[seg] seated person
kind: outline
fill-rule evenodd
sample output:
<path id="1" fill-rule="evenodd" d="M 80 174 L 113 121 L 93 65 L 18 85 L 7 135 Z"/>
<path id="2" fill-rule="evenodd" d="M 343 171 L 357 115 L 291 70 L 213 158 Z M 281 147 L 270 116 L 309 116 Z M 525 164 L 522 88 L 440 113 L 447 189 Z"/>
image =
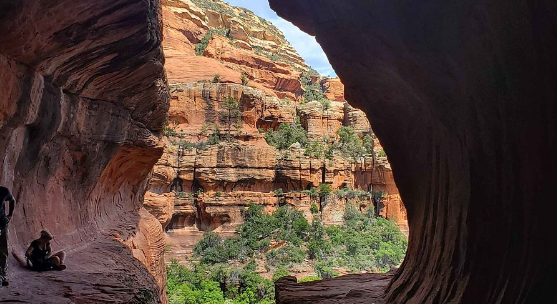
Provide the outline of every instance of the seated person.
<path id="1" fill-rule="evenodd" d="M 62 251 L 56 253 L 51 256 L 51 249 L 50 242 L 53 238 L 51 234 L 48 231 L 44 230 L 40 232 L 40 238 L 33 241 L 31 243 L 25 254 L 27 261 L 28 267 L 33 270 L 40 271 L 44 271 L 54 269 L 58 270 L 62 270 L 66 269 L 64 262 L 66 254 Z"/>

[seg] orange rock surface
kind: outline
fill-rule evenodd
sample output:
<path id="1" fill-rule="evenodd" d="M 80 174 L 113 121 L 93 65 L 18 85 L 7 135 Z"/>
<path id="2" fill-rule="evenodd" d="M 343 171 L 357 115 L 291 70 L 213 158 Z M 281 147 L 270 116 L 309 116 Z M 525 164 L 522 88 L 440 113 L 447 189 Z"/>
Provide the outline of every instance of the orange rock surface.
<path id="1" fill-rule="evenodd" d="M 311 159 L 304 155 L 304 150 L 294 147 L 283 152 L 269 146 L 258 129 L 275 129 L 282 123 L 291 123 L 298 116 L 310 139 L 336 138 L 340 126 L 352 126 L 359 135 L 371 134 L 371 128 L 363 112 L 349 106 L 344 99 L 343 86 L 339 79 L 311 77 L 325 88 L 325 95 L 333 101 L 326 106 L 317 101 L 301 104 L 296 101 L 303 91 L 300 81 L 301 72 L 309 68 L 276 28 L 248 11 L 214 0 L 210 6 L 199 1 L 179 0 L 163 2 L 165 37 L 163 44 L 166 60 L 165 64 L 170 84 L 171 97 L 168 128 L 175 134 L 169 136 L 163 155 L 153 170 L 150 187 L 145 197 L 145 207 L 155 215 L 166 230 L 166 240 L 173 248 L 167 258 L 177 257 L 181 260 L 190 253 L 193 246 L 206 230 L 213 230 L 225 236 L 233 235 L 235 228 L 242 223 L 241 210 L 251 202 L 265 205 L 267 211 L 271 212 L 283 204 L 289 204 L 303 211 L 311 219 L 310 206 L 319 202 L 307 195 L 290 193 L 289 191 L 300 191 L 326 183 L 337 189 L 346 186 L 357 189 L 385 189 L 385 196 L 380 211 L 383 216 L 400 219 L 400 227 L 405 227 L 405 217 L 393 211 L 397 209 L 404 211 L 396 188 L 386 187 L 395 182 L 371 176 L 385 171 L 372 170 L 372 162 L 367 160 L 368 167 L 359 167 L 338 155 L 332 160 Z M 241 113 L 240 128 L 233 128 L 230 132 L 237 142 L 214 145 L 198 149 L 192 148 L 190 143 L 205 142 L 218 129 L 226 134 L 227 126 L 221 118 L 227 97 L 237 99 Z M 323 209 L 324 222 L 328 224 L 340 224 L 346 200 L 331 197 Z M 202 55 L 195 55 L 195 46 L 210 31 L 219 31 L 208 40 Z M 170 191 L 170 185 L 177 176 L 182 180 L 182 191 Z M 364 209 L 372 205 L 373 201 L 370 196 L 363 204 Z M 287 193 L 278 197 L 273 191 L 280 188 Z M 242 86 L 242 73 L 250 81 Z M 177 147 L 186 142 L 190 145 L 188 149 Z M 218 83 L 212 83 L 215 74 L 219 75 Z"/>
<path id="2" fill-rule="evenodd" d="M 163 152 L 158 135 L 167 117 L 169 99 L 163 65 L 161 42 L 160 2 L 155 0 L 118 2 L 114 1 L 54 0 L 46 2 L 36 1 L 1 2 L 0 20 L 0 184 L 9 188 L 18 202 L 10 225 L 9 236 L 10 249 L 21 259 L 30 242 L 37 238 L 40 230 L 47 229 L 54 235 L 53 250 L 64 250 L 68 253 L 67 268 L 64 272 L 37 273 L 22 269 L 10 255 L 8 278 L 12 283 L 0 292 L 0 302 L 23 303 L 158 303 L 166 302 L 162 228 L 156 220 L 141 207 L 149 172 Z"/>
<path id="3" fill-rule="evenodd" d="M 256 16 L 252 12 L 218 1 L 214 2 L 212 7 L 203 7 L 202 2 L 185 0 L 163 1 L 164 40 L 163 44 L 166 60 L 166 69 L 171 83 L 212 80 L 214 75 L 219 74 L 221 82 L 241 83 L 241 74 L 247 75 L 250 85 L 260 89 L 269 95 L 274 95 L 284 98 L 296 99 L 301 93 L 300 74 L 299 70 L 308 70 L 308 66 L 278 30 L 270 23 Z M 225 30 L 227 37 L 215 34 L 211 38 L 202 56 L 195 56 L 195 47 L 209 30 Z"/>

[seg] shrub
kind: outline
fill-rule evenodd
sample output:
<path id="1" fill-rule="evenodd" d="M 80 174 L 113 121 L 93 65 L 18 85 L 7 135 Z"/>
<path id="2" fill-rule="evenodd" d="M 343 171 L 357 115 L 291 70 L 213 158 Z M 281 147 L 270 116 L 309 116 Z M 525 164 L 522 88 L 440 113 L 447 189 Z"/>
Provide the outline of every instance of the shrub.
<path id="1" fill-rule="evenodd" d="M 247 74 L 243 73 L 241 73 L 241 81 L 242 85 L 246 86 L 249 82 L 249 78 L 248 78 Z"/>
<path id="2" fill-rule="evenodd" d="M 306 148 L 304 152 L 304 155 L 314 158 L 320 159 L 321 158 L 325 156 L 325 153 L 328 148 L 328 146 L 326 142 L 321 140 L 309 140 Z"/>
<path id="3" fill-rule="evenodd" d="M 331 189 L 331 185 L 329 184 L 320 184 L 319 189 L 319 196 L 321 197 L 325 197 L 329 195 L 332 191 Z"/>
<path id="4" fill-rule="evenodd" d="M 266 255 L 266 259 L 268 264 L 272 266 L 285 265 L 290 265 L 303 262 L 306 257 L 306 253 L 298 246 L 292 246 L 288 245 L 277 249 L 270 250 Z"/>
<path id="5" fill-rule="evenodd" d="M 280 124 L 277 131 L 270 129 L 265 133 L 265 138 L 268 144 L 280 150 L 288 149 L 291 145 L 297 142 L 303 147 L 306 147 L 308 140 L 307 135 L 307 131 L 302 127 L 299 119 L 297 119 L 292 123 L 284 123 Z"/>
<path id="6" fill-rule="evenodd" d="M 200 42 L 195 45 L 195 54 L 199 56 L 203 55 L 203 54 L 207 47 L 209 42 L 212 38 L 213 33 L 210 31 L 208 31 L 201 40 Z"/>
<path id="7" fill-rule="evenodd" d="M 303 95 L 304 102 L 317 101 L 321 101 L 325 99 L 324 95 L 323 90 L 320 84 L 316 82 L 313 82 L 310 73 L 304 72 L 301 75 L 300 81 L 302 84 L 304 91 Z"/>
<path id="8" fill-rule="evenodd" d="M 355 132 L 353 128 L 348 126 L 342 126 L 338 131 L 340 146 L 340 150 L 345 157 L 351 158 L 354 162 L 365 155 L 366 151 L 362 145 L 362 141 Z"/>
<path id="9" fill-rule="evenodd" d="M 217 126 L 214 132 L 208 137 L 207 142 L 208 145 L 216 145 L 220 143 L 221 133 L 220 129 Z"/>
<path id="10" fill-rule="evenodd" d="M 163 134 L 168 137 L 173 136 L 173 137 L 177 137 L 178 135 L 177 131 L 171 128 L 167 127 L 166 126 L 163 130 Z"/>
<path id="11" fill-rule="evenodd" d="M 213 74 L 212 83 L 220 83 L 220 78 L 222 77 L 218 74 L 215 74 L 214 76 Z"/>
<path id="12" fill-rule="evenodd" d="M 273 277 L 273 282 L 275 282 L 282 277 L 291 275 L 290 274 L 290 273 L 283 265 L 279 265 L 276 271 L 274 272 Z"/>
<path id="13" fill-rule="evenodd" d="M 374 140 L 372 136 L 368 134 L 367 134 L 363 137 L 362 142 L 363 140 L 363 146 L 366 152 L 366 153 L 371 155 L 373 152 L 374 144 Z"/>
<path id="14" fill-rule="evenodd" d="M 310 212 L 313 214 L 315 214 L 319 213 L 319 210 L 317 205 L 318 204 L 312 203 L 310 208 Z"/>
<path id="15" fill-rule="evenodd" d="M 229 36 L 230 29 L 218 28 L 214 28 L 216 29 L 211 29 L 207 31 L 203 38 L 200 41 L 200 42 L 195 45 L 195 54 L 199 56 L 203 55 L 203 54 L 207 47 L 213 36 L 214 35 L 218 35 L 226 37 Z"/>
<path id="16" fill-rule="evenodd" d="M 338 276 L 339 274 L 338 272 L 333 270 L 330 266 L 328 266 L 324 263 L 320 262 L 316 262 L 314 265 L 314 269 L 320 278 L 325 279 L 333 278 Z"/>
<path id="17" fill-rule="evenodd" d="M 318 276 L 308 276 L 306 277 L 300 278 L 298 281 L 298 283 L 301 283 L 315 281 L 321 280 L 322 279 Z"/>

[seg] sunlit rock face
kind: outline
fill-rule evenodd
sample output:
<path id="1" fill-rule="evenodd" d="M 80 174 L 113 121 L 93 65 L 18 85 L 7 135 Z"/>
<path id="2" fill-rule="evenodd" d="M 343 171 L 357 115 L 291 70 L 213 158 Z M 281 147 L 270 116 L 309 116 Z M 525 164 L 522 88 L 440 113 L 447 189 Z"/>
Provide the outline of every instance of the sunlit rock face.
<path id="1" fill-rule="evenodd" d="M 346 99 L 366 112 L 389 157 L 397 184 L 408 211 L 410 234 L 407 258 L 387 289 L 385 300 L 390 303 L 553 303 L 557 301 L 557 290 L 550 285 L 557 280 L 556 246 L 552 219 L 557 211 L 553 198 L 557 172 L 555 157 L 557 150 L 556 144 L 557 50 L 557 4 L 553 1 L 451 1 L 420 1 L 412 3 L 392 1 L 362 1 L 270 0 L 271 6 L 281 15 L 316 37 L 345 85 Z"/>
<path id="2" fill-rule="evenodd" d="M 9 232 L 10 246 L 20 256 L 41 229 L 49 229 L 55 236 L 53 243 L 54 250 L 67 250 L 69 255 L 67 271 L 37 278 L 30 272 L 21 270 L 10 259 L 11 292 L 1 293 L 0 299 L 32 303 L 103 303 L 155 303 L 166 300 L 164 292 L 165 278 L 162 232 L 159 222 L 141 207 L 147 176 L 163 150 L 157 135 L 167 117 L 168 98 L 161 46 L 160 3 L 155 0 L 105 1 L 0 1 L 0 184 L 10 188 L 18 201 Z M 34 298 L 48 293 L 48 300 Z"/>
<path id="3" fill-rule="evenodd" d="M 317 199 L 298 192 L 327 183 L 335 190 L 345 187 L 369 191 L 375 189 L 385 192 L 385 198 L 377 212 L 387 218 L 395 219 L 403 231 L 408 232 L 406 216 L 387 160 L 374 170 L 371 156 L 357 164 L 338 155 L 332 160 L 310 159 L 299 146 L 280 152 L 266 143 L 263 131 L 278 128 L 281 123 L 292 123 L 298 115 L 311 140 L 326 138 L 338 139 L 337 133 L 342 126 L 352 127 L 360 137 L 373 132 L 364 112 L 348 105 L 345 101 L 343 83 L 337 78 L 322 78 L 316 75 L 311 77 L 332 102 L 326 106 L 319 101 L 310 101 L 301 105 L 303 89 L 300 76 L 311 69 L 275 26 L 243 8 L 231 6 L 224 1 L 186 0 L 162 0 L 165 65 L 171 94 L 166 146 L 163 155 L 154 167 L 149 189 L 145 196 L 145 206 L 160 222 L 166 231 L 167 251 L 166 260 L 176 259 L 183 262 L 205 231 L 211 230 L 225 237 L 234 235 L 236 228 L 243 223 L 242 212 L 250 203 L 262 204 L 269 213 L 286 203 L 303 212 L 310 221 L 313 217 L 310 211 L 311 204 L 319 204 Z M 223 143 L 198 149 L 192 147 L 192 143 L 207 142 L 217 126 L 224 134 L 229 126 L 222 121 L 224 105 L 230 96 L 238 101 L 241 114 L 240 129 L 230 130 L 235 144 Z M 341 224 L 346 201 L 331 194 L 332 200 L 323 209 L 324 224 Z M 196 53 L 196 49 L 211 32 L 217 32 L 207 42 L 206 48 Z M 369 195 L 362 204 L 361 211 L 375 203 Z M 172 190 L 171 186 L 178 176 L 182 182 L 182 188 Z M 190 149 L 179 147 L 187 142 Z M 377 141 L 377 151 L 382 149 Z"/>
<path id="4" fill-rule="evenodd" d="M 167 62 L 166 67 L 170 83 L 186 83 L 211 80 L 215 74 L 219 74 L 221 82 L 232 83 L 241 83 L 241 74 L 249 79 L 250 85 L 263 91 L 267 94 L 281 98 L 297 99 L 302 93 L 300 78 L 301 71 L 308 71 L 309 67 L 280 31 L 272 24 L 244 8 L 232 6 L 223 1 L 189 0 L 163 0 L 164 38 L 163 46 Z M 206 49 L 199 52 L 204 56 L 195 56 L 196 46 L 208 33 L 217 31 L 208 42 Z"/>

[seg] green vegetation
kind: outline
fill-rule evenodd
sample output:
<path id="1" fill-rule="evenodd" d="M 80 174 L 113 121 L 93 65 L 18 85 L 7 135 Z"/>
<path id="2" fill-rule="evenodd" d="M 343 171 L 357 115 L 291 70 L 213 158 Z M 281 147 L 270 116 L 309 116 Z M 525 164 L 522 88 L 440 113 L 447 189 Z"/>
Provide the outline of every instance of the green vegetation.
<path id="1" fill-rule="evenodd" d="M 373 154 L 374 142 L 374 137 L 369 134 L 367 134 L 362 138 L 363 146 L 367 154 L 371 155 Z"/>
<path id="2" fill-rule="evenodd" d="M 298 117 L 293 123 L 281 123 L 276 131 L 269 129 L 265 134 L 265 138 L 268 144 L 280 150 L 288 149 L 291 145 L 297 142 L 302 146 L 300 147 L 306 147 L 309 141 L 307 136 L 307 132 L 302 126 Z"/>
<path id="3" fill-rule="evenodd" d="M 329 149 L 328 139 L 318 139 L 314 140 L 309 140 L 303 155 L 305 155 L 313 158 L 320 159 L 326 156 L 331 156 L 332 158 L 332 153 L 327 153 Z"/>
<path id="4" fill-rule="evenodd" d="M 363 142 L 355 132 L 353 128 L 347 126 L 343 126 L 338 130 L 339 140 L 339 145 L 338 149 L 340 150 L 344 157 L 352 159 L 355 162 L 366 154 L 366 150 L 363 145 Z"/>
<path id="5" fill-rule="evenodd" d="M 179 135 L 177 131 L 169 127 L 164 127 L 163 132 L 164 136 L 170 137 L 170 136 L 174 137 L 178 137 Z"/>
<path id="6" fill-rule="evenodd" d="M 326 99 L 322 88 L 320 84 L 312 80 L 312 74 L 307 72 L 303 72 L 301 76 L 300 80 L 304 89 L 303 98 L 304 98 L 304 102 L 317 101 L 324 103 Z"/>
<path id="7" fill-rule="evenodd" d="M 242 85 L 246 86 L 249 82 L 249 79 L 246 73 L 242 72 L 241 75 L 241 81 Z"/>
<path id="8" fill-rule="evenodd" d="M 255 273 L 255 264 L 249 264 L 242 268 L 229 267 L 222 265 L 212 266 L 201 263 L 195 263 L 191 269 L 179 264 L 174 260 L 167 268 L 167 289 L 168 299 L 170 304 L 243 304 L 253 304 L 257 303 L 268 304 L 274 303 L 274 287 L 273 282 L 262 278 L 259 274 Z"/>
<path id="9" fill-rule="evenodd" d="M 220 78 L 222 77 L 218 74 L 215 74 L 214 76 L 213 74 L 212 83 L 220 83 Z"/>
<path id="10" fill-rule="evenodd" d="M 231 133 L 232 127 L 239 129 L 241 126 L 241 113 L 238 102 L 233 98 L 229 96 L 222 105 L 222 109 L 219 114 L 219 118 L 221 122 L 227 125 L 226 136 L 227 141 L 230 142 L 232 138 L 231 137 Z"/>
<path id="11" fill-rule="evenodd" d="M 277 196 L 284 196 L 284 192 L 282 188 L 278 188 L 278 189 L 273 190 L 273 193 Z"/>
<path id="12" fill-rule="evenodd" d="M 319 187 L 319 192 L 318 192 L 320 197 L 324 197 L 329 195 L 332 191 L 331 189 L 331 185 L 329 184 L 320 184 Z"/>
<path id="13" fill-rule="evenodd" d="M 224 37 L 228 37 L 229 35 L 230 30 L 229 29 L 221 28 L 215 28 L 207 31 L 203 38 L 200 41 L 200 42 L 195 45 L 195 51 L 196 55 L 201 56 L 202 56 L 213 36 L 214 35 L 219 35 Z"/>
<path id="14" fill-rule="evenodd" d="M 369 199 L 372 194 L 372 193 L 366 191 L 360 190 L 354 190 L 347 187 L 344 187 L 344 188 L 333 191 L 333 195 L 334 193 L 336 195 L 338 199 L 344 199 L 348 200 L 353 199 L 365 199 L 363 200 Z"/>
<path id="15" fill-rule="evenodd" d="M 193 3 L 200 8 L 212 10 L 222 14 L 234 15 L 234 11 L 230 8 L 230 6 L 222 2 L 217 1 L 201 0 L 192 0 Z"/>
<path id="16" fill-rule="evenodd" d="M 194 149 L 201 150 L 206 150 L 209 146 L 216 145 L 220 144 L 222 134 L 218 125 L 214 124 L 214 129 L 212 133 L 208 137 L 206 141 L 191 142 L 184 140 L 170 140 L 171 144 L 180 148 L 186 150 L 190 151 Z M 207 135 L 209 126 L 212 124 L 207 124 L 203 126 L 200 135 Z M 171 129 L 174 132 L 167 132 L 165 127 L 165 136 L 174 136 L 183 137 L 175 131 Z M 175 135 L 167 135 L 169 134 L 177 134 Z"/>
<path id="17" fill-rule="evenodd" d="M 167 267 L 168 285 L 167 290 L 170 303 L 274 303 L 274 287 L 272 281 L 290 274 L 289 270 L 304 263 L 312 264 L 318 277 L 312 276 L 300 280 L 307 281 L 337 276 L 340 268 L 351 272 L 372 271 L 384 272 L 400 263 L 404 256 L 407 244 L 407 240 L 393 222 L 374 216 L 373 208 L 368 208 L 364 215 L 357 209 L 357 205 L 347 204 L 344 216 L 345 225 L 325 227 L 317 216 L 310 225 L 301 212 L 287 206 L 280 207 L 272 214 L 264 214 L 262 205 L 251 204 L 243 213 L 245 223 L 236 229 L 239 236 L 224 240 L 213 232 L 206 232 L 194 249 L 194 257 L 199 260 L 191 263 L 188 267 L 173 262 Z M 260 261 L 271 274 L 272 280 L 266 279 L 256 272 L 256 261 Z M 328 189 L 320 189 L 322 193 L 327 193 Z"/>
<path id="18" fill-rule="evenodd" d="M 328 138 L 324 138 L 312 140 L 307 139 L 307 132 L 301 125 L 298 118 L 293 124 L 281 124 L 277 131 L 269 130 L 264 134 L 268 144 L 282 150 L 289 148 L 294 142 L 299 142 L 302 148 L 305 148 L 304 155 L 312 158 L 321 159 L 332 159 L 336 151 L 340 152 L 342 156 L 355 162 L 367 155 L 372 155 L 373 149 L 373 140 L 372 136 L 366 134 L 361 140 L 352 127 L 347 126 L 343 126 L 338 130 L 339 140 L 335 142 L 331 142 Z"/>

